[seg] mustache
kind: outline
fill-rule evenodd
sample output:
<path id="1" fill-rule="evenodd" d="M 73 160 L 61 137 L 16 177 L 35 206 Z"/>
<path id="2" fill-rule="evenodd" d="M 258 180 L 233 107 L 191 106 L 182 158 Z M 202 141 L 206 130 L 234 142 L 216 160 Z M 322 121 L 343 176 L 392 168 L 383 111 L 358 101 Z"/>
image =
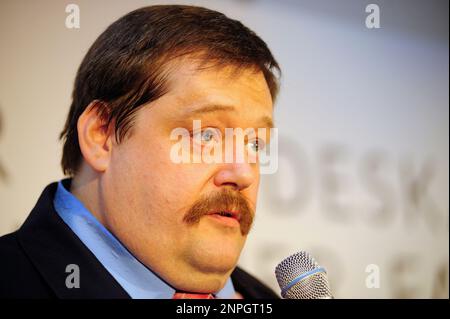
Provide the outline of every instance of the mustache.
<path id="1" fill-rule="evenodd" d="M 242 235 L 247 235 L 250 231 L 254 218 L 255 213 L 245 196 L 239 192 L 228 189 L 221 190 L 222 191 L 207 195 L 205 195 L 196 201 L 187 212 L 183 219 L 183 221 L 190 225 L 197 224 L 202 217 L 214 211 L 236 211 L 240 213 L 240 229 Z"/>

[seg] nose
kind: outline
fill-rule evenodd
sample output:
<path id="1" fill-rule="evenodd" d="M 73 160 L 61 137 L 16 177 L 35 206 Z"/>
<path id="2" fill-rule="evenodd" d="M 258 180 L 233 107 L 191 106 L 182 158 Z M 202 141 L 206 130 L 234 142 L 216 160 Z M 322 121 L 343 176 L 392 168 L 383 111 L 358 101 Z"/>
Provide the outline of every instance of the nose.
<path id="1" fill-rule="evenodd" d="M 258 171 L 254 164 L 244 163 L 230 163 L 224 165 L 217 173 L 214 178 L 214 182 L 217 187 L 226 186 L 232 186 L 235 190 L 240 191 L 245 189 L 249 187 L 258 180 Z"/>

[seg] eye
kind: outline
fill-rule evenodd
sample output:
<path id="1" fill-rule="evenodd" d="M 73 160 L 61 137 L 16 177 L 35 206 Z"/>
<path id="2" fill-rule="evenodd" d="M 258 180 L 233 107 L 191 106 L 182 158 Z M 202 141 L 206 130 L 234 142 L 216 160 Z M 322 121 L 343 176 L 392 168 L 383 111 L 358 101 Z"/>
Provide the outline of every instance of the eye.
<path id="1" fill-rule="evenodd" d="M 264 141 L 261 139 L 257 138 L 257 139 L 252 140 L 247 143 L 249 144 L 247 144 L 252 151 L 256 153 L 264 149 L 266 145 Z"/>
<path id="2" fill-rule="evenodd" d="M 211 127 L 207 127 L 198 132 L 194 132 L 193 136 L 194 140 L 199 142 L 203 145 L 207 145 L 214 142 L 218 142 L 221 141 L 221 133 L 219 129 Z"/>

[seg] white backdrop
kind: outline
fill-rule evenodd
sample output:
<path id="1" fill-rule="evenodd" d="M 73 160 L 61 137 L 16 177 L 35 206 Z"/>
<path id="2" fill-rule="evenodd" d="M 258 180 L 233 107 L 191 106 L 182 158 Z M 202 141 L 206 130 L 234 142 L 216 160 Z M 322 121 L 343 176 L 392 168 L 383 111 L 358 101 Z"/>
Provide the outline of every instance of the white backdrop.
<path id="1" fill-rule="evenodd" d="M 346 0 L 342 1 L 271 1 L 248 1 L 168 1 L 206 6 L 240 20 L 255 31 L 267 42 L 283 69 L 282 89 L 276 108 L 276 121 L 280 135 L 280 162 L 277 174 L 263 177 L 256 223 L 240 261 L 242 266 L 277 290 L 273 269 L 281 259 L 298 250 L 309 250 L 329 273 L 332 288 L 337 298 L 413 298 L 448 297 L 449 247 L 449 182 L 448 1 L 376 1 L 381 10 L 381 29 L 369 29 L 365 27 L 366 7 L 371 1 Z M 68 111 L 75 72 L 88 48 L 100 33 L 117 18 L 136 8 L 165 1 L 50 1 L 0 0 L 0 234 L 11 232 L 23 222 L 46 184 L 62 178 L 59 162 L 62 148 L 58 138 Z M 81 29 L 67 29 L 65 8 L 70 2 L 80 6 Z M 367 265 L 374 265 L 379 271 L 381 285 L 377 288 L 367 288 Z"/>

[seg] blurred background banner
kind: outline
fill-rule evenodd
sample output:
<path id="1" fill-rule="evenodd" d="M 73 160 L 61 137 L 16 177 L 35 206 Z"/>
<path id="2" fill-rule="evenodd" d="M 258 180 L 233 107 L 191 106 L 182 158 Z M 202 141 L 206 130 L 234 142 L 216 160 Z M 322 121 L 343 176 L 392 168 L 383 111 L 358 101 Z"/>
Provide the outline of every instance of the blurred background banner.
<path id="1" fill-rule="evenodd" d="M 51 1 L 0 0 L 0 236 L 17 229 L 31 210 L 44 186 L 63 177 L 60 167 L 61 145 L 58 138 L 68 112 L 75 73 L 90 45 L 107 26 L 122 15 L 145 5 L 168 3 L 200 5 L 223 12 L 230 17 L 240 20 L 265 40 L 283 69 L 282 87 L 275 114 L 279 135 L 279 167 L 277 173 L 262 176 L 256 222 L 240 260 L 241 265 L 278 291 L 273 269 L 283 258 L 299 250 L 309 251 L 328 271 L 332 288 L 337 298 L 449 298 L 449 64 L 448 1 L 295 0 L 199 1 L 121 1 L 117 0 Z M 79 21 L 67 19 L 74 9 L 70 4 L 79 9 Z"/>

